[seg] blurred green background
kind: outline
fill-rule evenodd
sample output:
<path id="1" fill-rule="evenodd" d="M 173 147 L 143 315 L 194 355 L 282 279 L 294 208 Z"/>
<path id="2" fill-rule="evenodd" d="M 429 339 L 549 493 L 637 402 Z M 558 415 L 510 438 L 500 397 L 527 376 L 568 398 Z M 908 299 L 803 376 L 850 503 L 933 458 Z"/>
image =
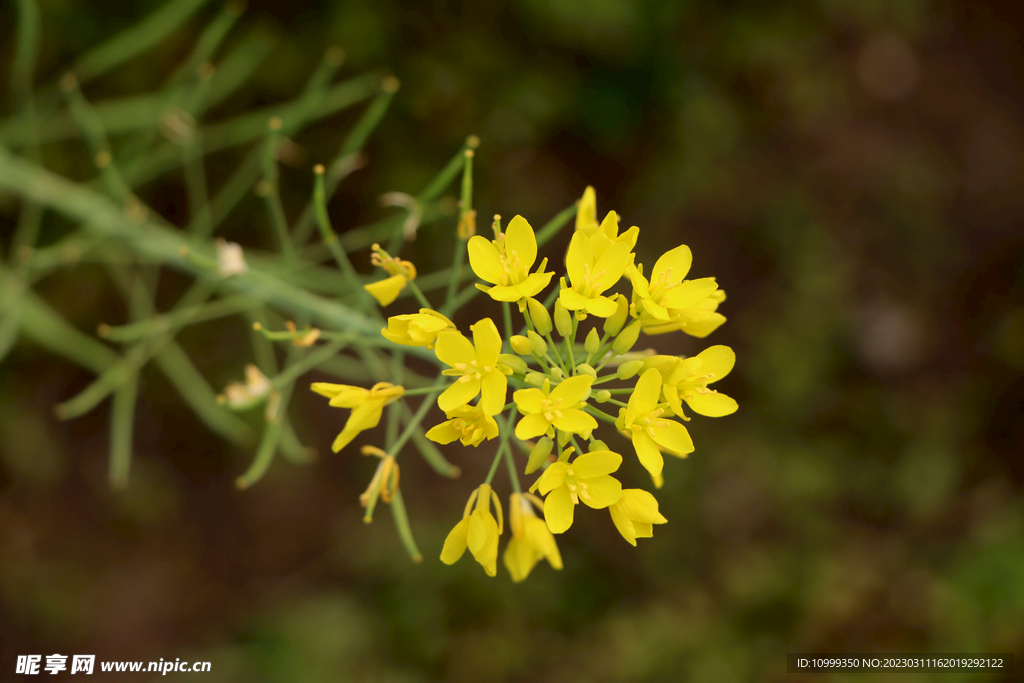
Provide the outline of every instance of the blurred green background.
<path id="1" fill-rule="evenodd" d="M 689 423 L 698 450 L 687 460 L 669 462 L 659 500 L 669 523 L 631 549 L 601 514 L 583 515 L 560 543 L 565 570 L 539 566 L 524 585 L 488 578 L 470 558 L 448 569 L 435 558 L 490 457 L 467 449 L 448 453 L 466 474 L 452 483 L 409 458 L 401 480 L 425 562 L 412 566 L 383 511 L 366 527 L 357 500 L 375 463 L 327 448 L 343 419 L 310 393 L 295 392 L 296 429 L 322 456 L 308 468 L 277 461 L 265 480 L 244 493 L 231 485 L 251 457 L 207 432 L 159 375 L 142 375 L 131 486 L 119 495 L 106 488 L 107 410 L 62 424 L 51 407 L 85 387 L 91 375 L 23 341 L 0 365 L 0 662 L 9 680 L 17 654 L 95 653 L 100 659 L 209 659 L 216 681 L 925 681 L 938 675 L 787 675 L 786 652 L 1014 652 L 1024 668 L 1024 155 L 1022 22 L 1014 2 L 787 0 L 779 3 L 597 0 L 252 2 L 234 31 L 262 30 L 273 45 L 249 84 L 214 110 L 212 119 L 295 96 L 330 44 L 347 51 L 342 76 L 383 67 L 403 84 L 367 151 L 368 164 L 344 183 L 330 210 L 339 231 L 386 216 L 375 198 L 385 191 L 417 192 L 472 133 L 480 134 L 474 199 L 480 216 L 522 214 L 537 227 L 594 184 L 601 216 L 611 208 L 642 229 L 638 257 L 645 262 L 681 242 L 693 248 L 695 277 L 714 275 L 728 294 L 725 325 L 704 342 L 676 335 L 640 339 L 663 353 L 694 353 L 709 344 L 729 344 L 739 356 L 736 371 L 719 387 L 741 403 L 735 416 Z M 160 2 L 41 0 L 44 33 L 36 83 L 52 84 L 80 52 L 151 12 Z M 124 308 L 98 268 L 85 264 L 48 277 L 36 289 L 82 331 L 124 320 Z M 153 90 L 175 68 L 219 5 L 213 1 L 168 40 L 85 89 L 91 100 Z M 179 338 L 214 386 L 240 376 L 247 351 L 244 320 L 186 330 Z M 294 214 L 309 196 L 309 167 L 359 115 L 357 109 L 313 125 L 294 139 L 304 152 L 297 167 L 281 170 L 285 207 Z M 426 229 L 406 253 L 424 273 L 448 262 L 454 218 Z M 250 196 L 220 234 L 248 245 L 269 244 L 261 201 Z M 170 175 L 141 188 L 140 195 L 173 222 L 185 194 Z M 15 6 L 0 4 L 0 65 L 12 62 Z M 74 176 L 70 143 L 44 148 L 46 164 Z M 4 196 L 0 208 L 5 251 L 18 203 Z M 943 674 L 940 680 L 1011 681 L 1014 675 Z M 632 484 L 648 486 L 638 466 Z"/>

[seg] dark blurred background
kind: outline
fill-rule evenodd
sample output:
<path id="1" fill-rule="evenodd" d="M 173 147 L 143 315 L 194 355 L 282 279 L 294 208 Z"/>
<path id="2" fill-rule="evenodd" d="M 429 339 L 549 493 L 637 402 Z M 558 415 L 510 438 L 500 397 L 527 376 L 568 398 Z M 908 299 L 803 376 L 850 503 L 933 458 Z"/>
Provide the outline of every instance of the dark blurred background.
<path id="1" fill-rule="evenodd" d="M 640 340 L 664 353 L 693 353 L 710 344 L 729 344 L 738 354 L 737 370 L 717 387 L 740 401 L 738 414 L 689 423 L 698 450 L 687 460 L 668 462 L 660 508 L 670 522 L 634 549 L 621 540 L 603 513 L 583 515 L 560 541 L 565 570 L 540 565 L 523 585 L 489 577 L 468 557 L 450 569 L 437 560 L 441 544 L 489 461 L 488 453 L 453 449 L 464 478 L 444 481 L 409 457 L 401 481 L 425 563 L 411 565 L 384 510 L 366 527 L 357 501 L 374 463 L 327 448 L 344 417 L 301 389 L 294 396 L 297 431 L 322 457 L 308 468 L 277 461 L 265 479 L 246 493 L 231 486 L 251 456 L 207 432 L 159 375 L 143 375 L 130 487 L 117 495 L 106 487 L 107 409 L 61 424 L 51 408 L 89 383 L 91 375 L 24 342 L 0 366 L 0 676 L 9 681 L 17 654 L 94 653 L 101 659 L 194 658 L 213 662 L 209 680 L 228 681 L 728 681 L 854 680 L 784 673 L 786 652 L 1015 652 L 1024 668 L 1024 124 L 1024 55 L 1017 2 L 789 0 L 780 3 L 598 0 L 261 2 L 251 1 L 240 26 L 263 25 L 278 42 L 248 87 L 215 110 L 212 119 L 295 96 L 329 45 L 346 49 L 345 75 L 386 67 L 403 85 L 367 150 L 369 164 L 346 181 L 330 209 L 339 229 L 385 216 L 375 197 L 390 190 L 417 192 L 471 133 L 478 134 L 475 201 L 480 216 L 523 214 L 536 228 L 594 184 L 600 217 L 611 208 L 642 230 L 638 257 L 645 262 L 681 242 L 693 248 L 693 277 L 715 276 L 728 294 L 725 325 L 703 342 L 674 334 Z M 80 52 L 148 13 L 160 2 L 44 0 L 39 83 L 52 83 Z M 123 322 L 124 310 L 99 269 L 85 265 L 50 277 L 36 289 L 84 332 L 101 322 Z M 151 89 L 175 67 L 218 4 L 213 3 L 170 40 L 85 90 L 96 99 Z M 243 319 L 188 330 L 179 338 L 216 387 L 239 376 L 248 351 Z M 308 167 L 359 115 L 356 110 L 314 125 L 295 139 L 309 155 L 300 168 L 281 171 L 287 209 L 296 212 L 309 194 Z M 426 228 L 406 254 L 425 272 L 446 263 L 454 220 Z M 261 202 L 245 201 L 223 234 L 251 244 L 266 232 Z M 139 191 L 172 221 L 184 190 L 166 178 Z M 0 63 L 10 63 L 15 7 L 0 7 Z M 942 680 L 1019 680 L 1012 676 L 952 674 Z M 631 484 L 649 487 L 640 467 L 628 462 Z"/>

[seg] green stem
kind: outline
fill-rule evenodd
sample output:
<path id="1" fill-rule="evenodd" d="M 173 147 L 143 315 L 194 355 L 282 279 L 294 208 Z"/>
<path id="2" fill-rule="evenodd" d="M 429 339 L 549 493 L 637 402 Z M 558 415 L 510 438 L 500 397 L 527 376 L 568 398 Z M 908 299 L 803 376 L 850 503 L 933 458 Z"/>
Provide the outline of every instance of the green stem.
<path id="1" fill-rule="evenodd" d="M 138 373 L 133 373 L 115 390 L 111 412 L 109 478 L 111 488 L 115 490 L 123 490 L 127 485 L 132 455 L 132 441 L 135 407 L 138 389 Z"/>
<path id="2" fill-rule="evenodd" d="M 616 418 L 590 405 L 586 405 L 583 410 L 585 410 L 596 418 L 614 425 L 616 421 Z"/>
<path id="3" fill-rule="evenodd" d="M 542 246 L 554 236 L 572 218 L 576 215 L 578 204 L 575 203 L 557 214 L 550 220 L 538 231 L 536 236 L 538 247 Z"/>
<path id="4" fill-rule="evenodd" d="M 507 447 L 512 430 L 512 424 L 518 413 L 517 408 L 514 404 L 504 424 L 505 428 L 503 431 L 496 455 L 484 483 L 489 485 L 492 481 L 498 466 L 503 456 L 503 452 Z"/>

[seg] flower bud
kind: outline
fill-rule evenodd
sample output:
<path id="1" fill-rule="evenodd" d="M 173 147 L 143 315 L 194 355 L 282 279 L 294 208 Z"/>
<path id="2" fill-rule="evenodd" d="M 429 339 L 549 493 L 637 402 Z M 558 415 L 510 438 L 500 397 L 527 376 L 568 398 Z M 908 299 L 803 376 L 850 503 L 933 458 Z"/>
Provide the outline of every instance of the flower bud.
<path id="1" fill-rule="evenodd" d="M 638 339 L 641 328 L 641 321 L 635 320 L 622 330 L 617 336 L 612 345 L 614 351 L 620 355 L 627 353 L 634 346 Z"/>
<path id="2" fill-rule="evenodd" d="M 559 333 L 564 338 L 568 338 L 572 333 L 572 321 L 571 316 L 567 309 L 561 303 L 561 301 L 556 301 L 554 308 L 554 318 L 555 326 Z"/>
<path id="3" fill-rule="evenodd" d="M 530 372 L 525 375 L 525 382 L 534 387 L 540 388 L 548 377 L 542 373 L 533 371 L 535 372 Z"/>
<path id="4" fill-rule="evenodd" d="M 512 372 L 519 375 L 523 375 L 528 371 L 528 367 L 525 361 L 517 356 L 503 353 L 504 354 L 499 354 L 498 361 L 499 365 L 504 365 L 511 369 Z"/>
<path id="5" fill-rule="evenodd" d="M 556 366 L 552 366 L 550 370 L 550 375 L 556 379 L 560 380 L 564 379 L 564 375 L 563 371 L 560 367 Z"/>
<path id="6" fill-rule="evenodd" d="M 534 447 L 531 451 L 525 471 L 525 474 L 530 474 L 538 469 L 547 459 L 550 455 L 553 449 L 553 441 L 549 438 L 545 436 L 540 438 Z"/>
<path id="7" fill-rule="evenodd" d="M 610 450 L 608 446 L 604 442 L 600 440 L 594 440 L 591 444 L 589 448 L 591 452 L 595 451 Z"/>
<path id="8" fill-rule="evenodd" d="M 547 352 L 547 344 L 543 338 L 537 333 L 529 329 L 527 336 L 537 356 L 544 356 Z"/>
<path id="9" fill-rule="evenodd" d="M 663 379 L 668 377 L 681 360 L 677 356 L 655 355 L 640 361 L 642 362 L 641 374 L 647 370 L 653 368 L 658 370 L 662 375 Z"/>
<path id="10" fill-rule="evenodd" d="M 513 335 L 509 341 L 514 352 L 520 355 L 533 355 L 534 351 L 534 346 L 528 338 L 520 335 Z"/>
<path id="11" fill-rule="evenodd" d="M 596 329 L 597 328 L 592 328 L 588 333 L 586 337 L 584 347 L 588 354 L 592 355 L 596 353 L 600 346 L 600 337 Z"/>
<path id="12" fill-rule="evenodd" d="M 547 309 L 540 302 L 533 298 L 528 298 L 527 301 L 528 310 L 534 326 L 540 335 L 549 335 L 552 329 L 552 323 L 550 315 Z"/>
<path id="13" fill-rule="evenodd" d="M 599 403 L 604 403 L 610 400 L 611 394 L 609 390 L 599 390 L 593 394 L 595 401 Z M 603 450 L 608 450 L 606 449 L 600 449 Z"/>
<path id="14" fill-rule="evenodd" d="M 617 308 L 616 312 L 611 316 L 605 319 L 604 328 L 605 335 L 613 336 L 618 335 L 624 325 L 629 313 L 629 306 L 626 297 L 619 292 L 615 297 Z"/>
<path id="15" fill-rule="evenodd" d="M 577 375 L 581 374 L 588 375 L 591 377 L 596 379 L 597 374 L 595 369 L 588 364 L 583 363 L 576 366 L 576 373 Z"/>
<path id="16" fill-rule="evenodd" d="M 636 360 L 631 360 L 624 363 L 617 368 L 617 377 L 622 380 L 627 380 L 635 376 L 642 366 L 642 361 Z"/>

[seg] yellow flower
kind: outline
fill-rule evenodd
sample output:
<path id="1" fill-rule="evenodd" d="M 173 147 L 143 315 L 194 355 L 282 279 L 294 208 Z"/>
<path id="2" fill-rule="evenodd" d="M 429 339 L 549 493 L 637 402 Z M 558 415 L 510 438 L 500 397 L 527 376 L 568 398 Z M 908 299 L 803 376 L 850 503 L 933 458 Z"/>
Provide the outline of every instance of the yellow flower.
<path id="1" fill-rule="evenodd" d="M 630 245 L 626 242 L 608 242 L 599 256 L 591 241 L 583 232 L 576 232 L 571 239 L 566 258 L 566 268 L 572 287 L 567 286 L 563 277 L 558 299 L 566 309 L 573 311 L 581 311 L 605 318 L 613 315 L 617 309 L 616 301 L 602 294 L 620 279 L 633 259 Z"/>
<path id="2" fill-rule="evenodd" d="M 440 313 L 423 307 L 417 314 L 409 314 L 390 317 L 388 321 L 388 327 L 381 330 L 383 336 L 393 342 L 404 345 L 422 347 L 433 349 L 438 333 L 444 330 L 452 330 L 456 329 L 452 321 Z"/>
<path id="3" fill-rule="evenodd" d="M 531 494 L 512 493 L 510 497 L 509 509 L 510 527 L 512 537 L 503 555 L 504 564 L 515 582 L 520 582 L 526 578 L 540 559 L 545 557 L 554 569 L 562 569 L 562 561 L 555 540 L 545 522 L 535 515 L 534 506 L 541 510 L 543 503 Z"/>
<path id="4" fill-rule="evenodd" d="M 507 388 L 506 368 L 498 363 L 502 342 L 494 322 L 489 318 L 484 318 L 471 327 L 474 339 L 473 344 L 461 333 L 456 330 L 444 330 L 438 333 L 435 350 L 437 357 L 451 368 L 443 371 L 445 375 L 459 378 L 438 397 L 438 406 L 447 413 L 467 404 L 480 393 L 482 397 L 479 404 L 485 414 L 493 416 L 501 412 L 505 403 Z"/>
<path id="5" fill-rule="evenodd" d="M 663 403 L 659 405 L 662 388 L 662 377 L 658 369 L 650 368 L 642 374 L 629 398 L 626 408 L 620 410 L 617 424 L 631 439 L 640 461 L 653 477 L 656 485 L 660 487 L 663 460 L 662 451 L 681 457 L 694 451 L 691 439 L 684 425 L 661 417 L 666 411 Z"/>
<path id="6" fill-rule="evenodd" d="M 549 379 L 545 379 L 542 389 L 531 388 L 514 391 L 513 398 L 519 410 L 525 415 L 516 426 L 515 435 L 520 440 L 530 439 L 546 434 L 553 437 L 555 429 L 568 433 L 583 434 L 597 428 L 597 421 L 580 408 L 588 393 L 594 378 L 587 375 L 579 375 L 564 380 L 552 390 Z"/>
<path id="7" fill-rule="evenodd" d="M 661 256 L 655 264 L 649 281 L 643 274 L 642 265 L 629 270 L 633 286 L 633 313 L 640 319 L 645 331 L 651 328 L 672 324 L 682 312 L 701 303 L 718 288 L 714 278 L 704 278 L 688 281 L 684 279 L 692 264 L 692 255 L 687 245 L 682 245 Z"/>
<path id="8" fill-rule="evenodd" d="M 694 412 L 709 417 L 719 417 L 734 413 L 738 407 L 736 401 L 728 396 L 707 388 L 707 385 L 722 379 L 732 370 L 735 362 L 735 354 L 730 347 L 718 345 L 710 347 L 694 357 L 681 360 L 665 381 L 663 393 L 674 413 L 683 418 L 681 401 L 685 401 Z"/>
<path id="9" fill-rule="evenodd" d="M 717 289 L 701 302 L 685 309 L 677 309 L 669 310 L 670 318 L 668 322 L 653 324 L 648 323 L 643 329 L 646 334 L 653 335 L 680 330 L 693 337 L 702 338 L 707 336 L 725 322 L 726 318 L 721 314 L 716 312 L 718 305 L 726 299 L 725 290 Z"/>
<path id="10" fill-rule="evenodd" d="M 375 427 L 379 422 L 384 406 L 402 397 L 405 392 L 403 387 L 384 382 L 374 385 L 370 390 L 360 387 L 328 383 L 313 383 L 310 388 L 315 392 L 329 398 L 331 406 L 353 409 L 343 429 L 332 445 L 332 451 L 337 452 L 350 443 L 359 432 Z"/>
<path id="11" fill-rule="evenodd" d="M 625 540 L 635 546 L 637 538 L 653 536 L 653 524 L 667 523 L 667 519 L 659 513 L 657 500 L 649 492 L 638 489 L 623 489 L 620 499 L 609 507 L 610 514 L 613 522 Z"/>
<path id="12" fill-rule="evenodd" d="M 581 500 L 588 506 L 595 509 L 605 508 L 619 500 L 622 491 L 620 482 L 609 475 L 619 468 L 623 458 L 618 454 L 607 450 L 597 450 L 578 456 L 571 464 L 563 461 L 555 462 L 546 469 L 531 488 L 531 492 L 538 490 L 545 496 L 544 512 L 547 525 L 552 533 L 562 533 L 570 527 L 573 521 L 575 507 Z"/>
<path id="13" fill-rule="evenodd" d="M 381 306 L 386 306 L 393 302 L 408 283 L 416 277 L 416 269 L 412 263 L 390 255 L 377 244 L 372 247 L 374 253 L 370 256 L 373 265 L 382 268 L 392 276 L 384 280 L 364 285 L 364 289 L 372 295 Z"/>
<path id="14" fill-rule="evenodd" d="M 447 444 L 459 439 L 463 445 L 478 446 L 485 438 L 489 440 L 495 438 L 500 431 L 494 418 L 484 413 L 479 405 L 475 406 L 464 405 L 447 412 L 448 420 L 430 429 L 426 434 L 427 438 L 442 444 Z"/>
<path id="15" fill-rule="evenodd" d="M 495 577 L 498 545 L 498 539 L 503 529 L 502 511 L 499 500 L 488 484 L 483 484 L 471 494 L 464 511 L 463 519 L 456 525 L 446 538 L 440 558 L 443 563 L 451 565 L 458 561 L 468 548 L 478 562 L 482 565 L 489 576 Z M 498 515 L 497 521 L 490 511 L 492 498 Z M 471 514 L 470 509 L 475 502 L 476 506 Z"/>
<path id="16" fill-rule="evenodd" d="M 537 246 L 534 231 L 525 219 L 517 215 L 510 221 L 504 234 L 495 242 L 478 235 L 473 237 L 468 242 L 470 264 L 474 272 L 482 279 L 496 286 L 490 287 L 477 284 L 478 288 L 486 292 L 496 301 L 515 302 L 528 297 L 534 297 L 548 285 L 553 273 L 544 271 L 546 258 L 541 263 L 537 273 L 529 273 L 537 257 Z"/>

